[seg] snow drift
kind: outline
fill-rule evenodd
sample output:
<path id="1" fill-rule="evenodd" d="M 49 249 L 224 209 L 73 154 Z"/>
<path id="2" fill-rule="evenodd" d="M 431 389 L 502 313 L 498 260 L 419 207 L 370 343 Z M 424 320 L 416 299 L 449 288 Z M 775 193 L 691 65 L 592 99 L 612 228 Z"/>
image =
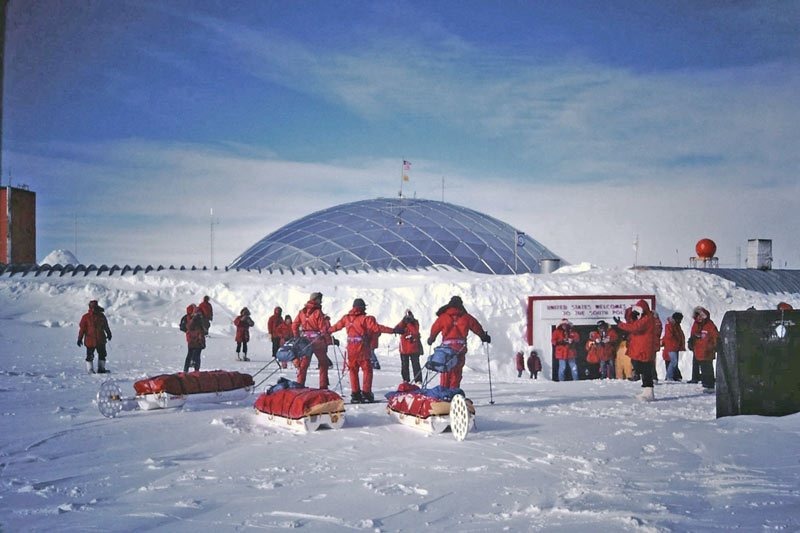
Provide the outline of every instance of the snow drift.
<path id="1" fill-rule="evenodd" d="M 714 398 L 698 393 L 694 385 L 663 383 L 656 387 L 657 402 L 645 406 L 632 399 L 639 385 L 625 381 L 561 383 L 516 377 L 513 354 L 524 346 L 525 300 L 528 295 L 655 293 L 661 317 L 702 304 L 718 324 L 727 309 L 772 309 L 781 300 L 800 307 L 798 294 L 766 295 L 742 290 L 730 282 L 704 272 L 608 271 L 590 267 L 547 275 L 487 276 L 452 271 L 342 275 L 284 276 L 241 272 L 165 272 L 120 276 L 94 275 L 63 278 L 0 276 L 0 395 L 3 403 L 0 438 L 0 529 L 7 530 L 194 531 L 304 527 L 312 531 L 495 530 L 623 531 L 799 529 L 800 483 L 800 414 L 777 418 L 750 416 L 715 419 Z M 427 335 L 436 309 L 456 293 L 492 336 L 490 352 L 494 405 L 489 404 L 487 355 L 476 338 L 471 340 L 462 386 L 476 406 L 476 428 L 463 443 L 446 436 L 425 436 L 392 421 L 381 404 L 347 406 L 347 424 L 340 430 L 299 435 L 256 424 L 252 397 L 231 404 L 186 406 L 178 410 L 124 413 L 115 419 L 103 419 L 92 401 L 103 378 L 82 373 L 83 351 L 75 346 L 78 321 L 92 298 L 104 306 L 114 335 L 107 364 L 123 390 L 144 377 L 181 370 L 186 348 L 178 323 L 186 306 L 210 295 L 216 312 L 201 366 L 253 373 L 269 361 L 266 322 L 276 304 L 294 316 L 313 290 L 323 292 L 323 308 L 334 320 L 349 310 L 354 298 L 363 298 L 380 323 L 393 327 L 410 307 Z M 375 396 L 396 389 L 400 376 L 396 339 L 384 334 L 378 352 L 383 368 L 375 374 Z M 246 305 L 255 320 L 248 363 L 234 361 L 233 318 Z"/>

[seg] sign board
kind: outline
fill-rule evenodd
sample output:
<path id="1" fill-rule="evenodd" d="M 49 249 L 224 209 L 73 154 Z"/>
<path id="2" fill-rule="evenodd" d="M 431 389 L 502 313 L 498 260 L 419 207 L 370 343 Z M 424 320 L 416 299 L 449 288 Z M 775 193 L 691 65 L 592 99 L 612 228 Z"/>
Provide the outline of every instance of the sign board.
<path id="1" fill-rule="evenodd" d="M 595 326 L 598 320 L 604 320 L 613 326 L 613 317 L 617 316 L 624 319 L 625 310 L 641 300 L 647 301 L 652 311 L 656 305 L 655 295 L 591 295 L 569 296 L 529 296 L 527 310 L 527 343 L 533 349 L 537 350 L 544 365 L 549 365 L 552 358 L 552 347 L 551 340 L 552 330 L 565 317 L 576 326 Z M 588 339 L 581 335 L 581 343 Z"/>

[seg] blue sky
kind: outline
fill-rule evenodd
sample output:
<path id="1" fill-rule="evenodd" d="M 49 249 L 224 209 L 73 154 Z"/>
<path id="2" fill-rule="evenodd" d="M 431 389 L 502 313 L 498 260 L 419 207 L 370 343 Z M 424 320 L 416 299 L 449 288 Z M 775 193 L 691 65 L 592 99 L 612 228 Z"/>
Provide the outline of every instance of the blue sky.
<path id="1" fill-rule="evenodd" d="M 39 259 L 55 248 L 74 249 L 77 216 L 77 255 L 83 263 L 206 264 L 210 261 L 210 208 L 215 213 L 215 264 L 224 266 L 261 237 L 295 218 L 338 203 L 397 194 L 402 158 L 413 162 L 405 194 L 448 201 L 483 211 L 516 226 L 572 262 L 587 261 L 602 265 L 685 264 L 699 238 L 715 239 L 721 264 L 743 266 L 748 238 L 772 238 L 776 265 L 800 269 L 800 185 L 800 2 L 494 2 L 48 1 L 10 1 L 7 22 L 3 138 L 3 182 L 26 183 L 37 193 Z M 639 235 L 637 256 L 631 243 Z"/>

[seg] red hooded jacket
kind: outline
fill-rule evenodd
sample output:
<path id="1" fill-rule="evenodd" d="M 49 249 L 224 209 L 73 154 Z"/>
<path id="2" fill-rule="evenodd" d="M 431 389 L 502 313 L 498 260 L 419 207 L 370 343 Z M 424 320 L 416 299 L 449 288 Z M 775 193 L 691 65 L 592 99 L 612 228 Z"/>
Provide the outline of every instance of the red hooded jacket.
<path id="1" fill-rule="evenodd" d="M 551 342 L 555 347 L 554 354 L 557 359 L 573 359 L 577 356 L 576 348 L 579 338 L 579 334 L 568 324 L 561 324 L 552 331 Z"/>
<path id="2" fill-rule="evenodd" d="M 248 312 L 247 314 L 242 313 L 234 320 L 234 324 L 236 327 L 235 342 L 249 342 L 250 338 L 249 331 L 250 327 L 254 326 L 254 323 Z"/>
<path id="3" fill-rule="evenodd" d="M 670 359 L 668 353 L 673 352 L 686 351 L 685 340 L 685 336 L 680 324 L 675 321 L 672 317 L 668 317 L 666 325 L 664 329 L 664 334 L 661 340 L 663 347 L 662 356 L 665 361 L 669 361 Z"/>
<path id="4" fill-rule="evenodd" d="M 654 361 L 655 357 L 655 353 L 653 349 L 654 327 L 653 315 L 650 310 L 649 306 L 645 300 L 639 300 L 634 308 L 638 307 L 641 311 L 640 315 L 636 320 L 629 322 L 621 322 L 617 325 L 620 329 L 628 333 L 627 350 L 627 355 L 632 359 L 644 362 Z"/>
<path id="5" fill-rule="evenodd" d="M 281 316 L 282 310 L 280 307 L 275 307 L 274 312 L 268 320 L 268 333 L 271 339 L 273 337 L 279 336 L 275 329 L 284 322 L 284 318 Z"/>
<path id="6" fill-rule="evenodd" d="M 310 337 L 317 337 L 326 333 L 328 322 L 321 310 L 321 304 L 315 300 L 309 300 L 296 316 L 292 325 L 292 332 L 295 337 L 299 336 L 301 328 L 304 335 Z"/>
<path id="7" fill-rule="evenodd" d="M 402 320 L 398 323 L 396 327 L 401 329 L 399 351 L 401 355 L 419 355 L 423 353 L 420 337 L 420 331 L 419 322 L 415 319 L 409 317 Z"/>
<path id="8" fill-rule="evenodd" d="M 615 359 L 618 339 L 618 334 L 612 329 L 607 327 L 605 331 L 599 328 L 589 334 L 589 339 L 587 342 L 587 362 L 596 364 L 602 361 L 607 361 Z"/>
<path id="9" fill-rule="evenodd" d="M 342 317 L 338 322 L 330 327 L 330 333 L 346 328 L 347 336 L 347 355 L 350 360 L 369 360 L 371 356 L 370 348 L 374 339 L 381 333 L 393 333 L 393 329 L 379 324 L 373 316 L 367 315 L 363 309 L 357 308 L 352 308 L 350 312 Z"/>
<path id="10" fill-rule="evenodd" d="M 429 340 L 434 341 L 440 332 L 442 335 L 442 343 L 448 345 L 452 348 L 462 352 L 466 354 L 466 341 L 469 330 L 482 338 L 486 337 L 486 333 L 479 322 L 462 308 L 455 306 L 450 306 L 442 309 L 431 329 Z"/>
<path id="11" fill-rule="evenodd" d="M 187 316 L 187 327 L 186 336 L 188 348 L 193 349 L 203 349 L 206 347 L 205 338 L 207 331 L 205 324 L 205 320 L 202 311 L 196 306 L 192 304 L 186 308 Z"/>
<path id="12" fill-rule="evenodd" d="M 718 340 L 718 331 L 716 325 L 709 319 L 710 315 L 706 309 L 700 308 L 705 314 L 707 318 L 695 319 L 691 329 L 691 336 L 695 338 L 693 348 L 694 358 L 699 361 L 711 360 L 715 359 L 716 355 Z"/>
<path id="13" fill-rule="evenodd" d="M 79 333 L 78 340 L 83 342 L 87 348 L 94 348 L 106 344 L 107 338 L 111 338 L 111 332 L 108 325 L 107 319 L 100 309 L 96 307 L 91 310 L 82 316 L 79 325 Z"/>

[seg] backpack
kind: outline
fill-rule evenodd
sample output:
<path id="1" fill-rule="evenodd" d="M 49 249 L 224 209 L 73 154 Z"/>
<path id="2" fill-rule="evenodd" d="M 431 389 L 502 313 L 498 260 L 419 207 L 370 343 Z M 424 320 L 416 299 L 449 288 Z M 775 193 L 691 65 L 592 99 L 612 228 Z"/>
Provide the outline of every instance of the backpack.
<path id="1" fill-rule="evenodd" d="M 458 356 L 459 352 L 445 345 L 440 345 L 435 348 L 433 354 L 431 354 L 425 364 L 425 368 L 440 373 L 447 372 L 453 369 L 458 362 Z"/>
<path id="2" fill-rule="evenodd" d="M 287 340 L 277 351 L 276 357 L 279 361 L 286 362 L 305 357 L 310 357 L 311 353 L 311 341 L 305 337 L 298 337 Z"/>
<path id="3" fill-rule="evenodd" d="M 269 395 L 280 390 L 289 389 L 301 389 L 306 387 L 294 381 L 289 380 L 281 376 L 276 384 L 272 386 L 267 390 L 265 394 Z"/>
<path id="4" fill-rule="evenodd" d="M 179 326 L 180 331 L 184 332 L 188 332 L 187 323 L 187 319 L 188 315 L 185 315 L 181 318 Z"/>

